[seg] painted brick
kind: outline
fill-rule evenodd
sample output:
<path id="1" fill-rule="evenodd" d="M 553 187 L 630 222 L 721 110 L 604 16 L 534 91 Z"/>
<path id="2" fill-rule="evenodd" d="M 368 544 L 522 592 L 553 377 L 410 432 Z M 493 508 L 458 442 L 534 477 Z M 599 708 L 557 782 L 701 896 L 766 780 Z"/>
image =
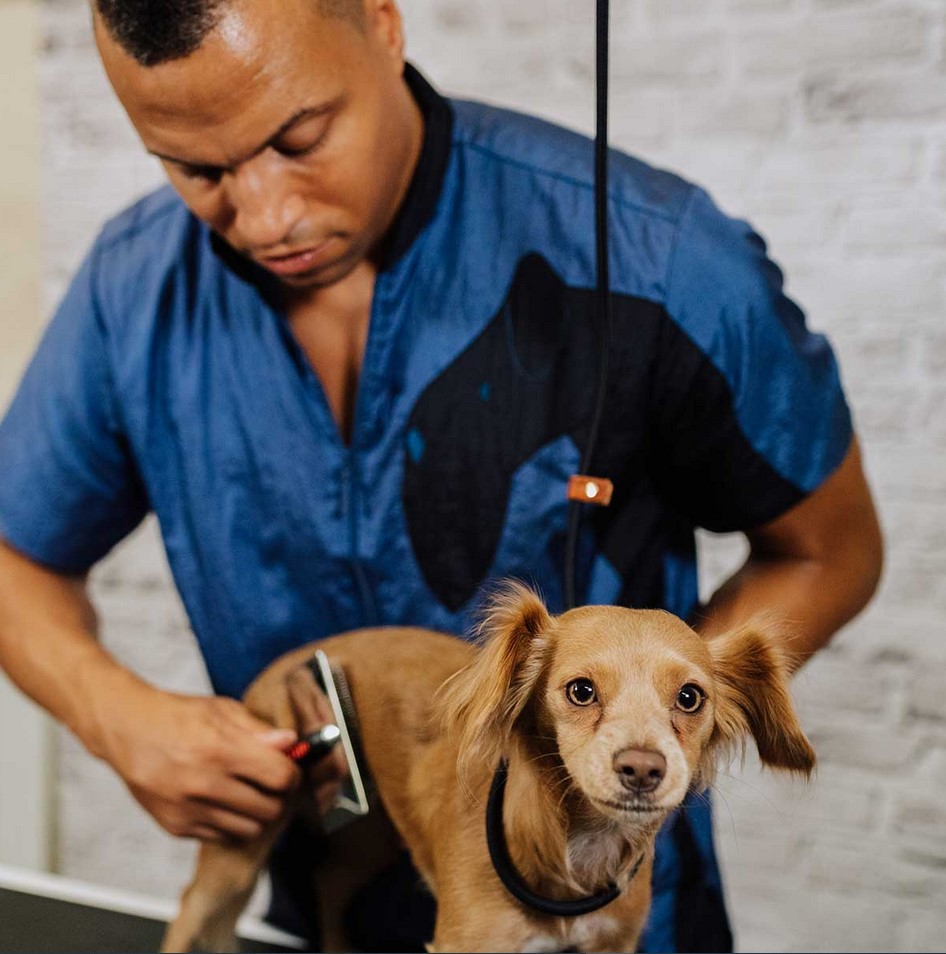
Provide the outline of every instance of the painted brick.
<path id="1" fill-rule="evenodd" d="M 646 0 L 644 11 L 649 18 L 659 21 L 682 20 L 688 24 L 714 18 L 718 13 L 720 5 L 719 0 Z"/>
<path id="2" fill-rule="evenodd" d="M 938 180 L 946 180 L 946 146 L 940 145 L 936 147 L 935 171 L 935 175 Z"/>
<path id="3" fill-rule="evenodd" d="M 941 450 L 921 448 L 914 446 L 900 449 L 895 456 L 877 454 L 875 458 L 874 472 L 877 480 L 878 489 L 883 496 L 897 502 L 908 500 L 940 504 L 946 497 L 946 455 Z"/>
<path id="4" fill-rule="evenodd" d="M 468 3 L 463 0 L 438 0 L 430 12 L 434 19 L 435 26 L 441 28 L 448 36 L 453 33 L 464 35 L 482 28 L 483 22 L 483 12 L 481 6 Z"/>
<path id="5" fill-rule="evenodd" d="M 868 952 L 902 950 L 897 947 L 898 925 L 891 917 L 889 892 L 870 897 L 856 897 L 810 884 L 793 885 L 790 889 L 783 880 L 772 884 L 750 876 L 736 885 L 730 878 L 729 893 L 733 910 L 745 913 L 737 918 L 737 950 L 757 952 Z"/>
<path id="6" fill-rule="evenodd" d="M 882 252 L 886 254 L 896 254 L 901 253 L 914 256 L 926 249 L 935 257 L 946 240 L 946 213 L 939 205 L 935 197 L 928 196 L 925 204 L 879 208 L 864 207 L 863 203 L 850 210 L 846 219 L 843 236 L 846 246 L 857 252 Z"/>
<path id="7" fill-rule="evenodd" d="M 934 502 L 922 503 L 907 500 L 889 503 L 885 509 L 884 518 L 884 527 L 888 545 L 896 550 L 898 556 L 905 562 L 912 558 L 914 552 L 925 554 L 933 558 L 946 552 L 946 501 L 937 506 Z"/>
<path id="8" fill-rule="evenodd" d="M 822 205 L 799 203 L 793 195 L 784 193 L 766 193 L 753 203 L 753 224 L 768 242 L 771 255 L 778 259 L 785 255 L 789 249 L 807 251 L 814 248 L 822 248 L 835 237 L 841 227 L 842 211 L 839 203 L 829 203 Z"/>
<path id="9" fill-rule="evenodd" d="M 946 388 L 942 387 L 932 388 L 925 394 L 919 411 L 918 424 L 922 434 L 925 438 L 938 447 L 946 448 L 946 415 L 943 410 L 946 406 Z"/>
<path id="10" fill-rule="evenodd" d="M 915 676 L 909 688 L 907 696 L 907 713 L 910 718 L 930 719 L 942 723 L 946 723 L 946 685 L 944 685 L 943 673 L 937 670 L 921 669 Z M 946 767 L 939 772 L 941 778 L 938 784 L 941 788 L 946 782 Z"/>
<path id="11" fill-rule="evenodd" d="M 835 765 L 883 772 L 908 768 L 916 759 L 916 743 L 897 728 L 883 726 L 876 723 L 863 723 L 850 726 L 836 726 L 822 725 L 809 732 L 810 741 L 822 758 Z"/>
<path id="12" fill-rule="evenodd" d="M 610 67 L 612 84 L 617 88 L 625 84 L 670 85 L 674 87 L 703 86 L 721 77 L 724 72 L 725 55 L 728 47 L 722 36 L 707 36 L 704 30 L 680 35 L 672 34 L 649 37 L 632 36 L 612 49 Z M 579 52 L 566 54 L 566 58 L 574 75 L 590 83 L 594 75 L 593 36 L 574 38 L 571 45 Z"/>
<path id="13" fill-rule="evenodd" d="M 847 715 L 882 716 L 891 709 L 891 695 L 895 676 L 879 667 L 867 671 L 850 658 L 823 653 L 811 660 L 794 678 L 792 688 L 798 706 L 804 717 L 803 724 L 809 718 L 833 720 L 838 714 Z"/>
<path id="14" fill-rule="evenodd" d="M 819 764 L 811 780 L 807 781 L 760 767 L 758 754 L 749 746 L 744 764 L 737 763 L 721 771 L 714 786 L 720 838 L 771 837 L 772 832 L 780 832 L 790 844 L 825 825 L 852 834 L 876 829 L 882 816 L 883 787 L 879 777 L 851 770 L 823 755 L 815 744 Z"/>
<path id="15" fill-rule="evenodd" d="M 915 181 L 919 174 L 923 148 L 921 139 L 907 137 L 885 141 L 852 137 L 830 141 L 806 141 L 802 143 L 781 143 L 779 149 L 766 153 L 759 174 L 760 191 L 785 190 L 800 195 L 807 189 L 815 189 L 830 196 L 857 194 L 857 190 L 904 186 Z"/>
<path id="16" fill-rule="evenodd" d="M 918 905 L 911 910 L 904 912 L 899 945 L 896 949 L 901 951 L 934 952 L 942 949 L 945 929 L 943 914 L 939 911 L 932 911 Z"/>
<path id="17" fill-rule="evenodd" d="M 747 15 L 768 16 L 774 13 L 784 13 L 790 11 L 797 10 L 799 6 L 798 0 L 728 0 L 728 8 L 739 14 L 740 20 Z"/>
<path id="18" fill-rule="evenodd" d="M 911 440 L 911 432 L 904 425 L 904 420 L 915 414 L 919 396 L 917 389 L 906 385 L 877 385 L 863 390 L 858 389 L 858 418 L 860 429 L 867 440 L 874 439 L 892 444 Z"/>
<path id="19" fill-rule="evenodd" d="M 940 554 L 928 555 L 919 553 L 912 556 L 909 560 L 891 564 L 888 568 L 883 583 L 882 594 L 885 601 L 890 607 L 903 607 L 909 609 L 922 606 L 934 608 L 941 612 L 946 612 L 946 592 L 943 585 L 946 578 L 946 560 Z"/>
<path id="20" fill-rule="evenodd" d="M 791 97 L 740 90 L 716 90 L 687 97 L 681 102 L 678 114 L 679 129 L 686 134 L 729 137 L 741 134 L 761 137 L 776 135 L 785 131 L 789 124 L 791 109 Z"/>
<path id="21" fill-rule="evenodd" d="M 906 120 L 941 120 L 946 117 L 946 77 L 930 74 L 923 83 L 917 83 L 916 76 L 880 78 L 814 77 L 805 84 L 805 106 L 808 117 L 814 122 L 854 122 L 876 120 L 892 120 L 901 123 Z"/>
<path id="22" fill-rule="evenodd" d="M 946 332 L 938 332 L 934 331 L 923 336 L 921 349 L 923 366 L 929 375 L 934 378 L 946 372 Z"/>
<path id="23" fill-rule="evenodd" d="M 831 834 L 820 838 L 805 853 L 805 873 L 814 888 L 861 896 L 866 892 L 924 897 L 942 895 L 946 888 L 946 871 L 930 864 L 916 864 L 899 856 L 903 846 L 895 839 L 888 836 L 871 836 L 863 843 Z M 865 851 L 876 860 L 873 864 L 864 864 Z"/>
<path id="24" fill-rule="evenodd" d="M 893 9 L 855 10 L 833 13 L 818 13 L 806 18 L 796 31 L 749 31 L 739 40 L 738 57 L 748 76 L 764 76 L 801 71 L 873 67 L 889 63 L 901 63 L 919 59 L 927 52 L 931 42 L 931 21 L 917 6 L 903 2 Z"/>
<path id="25" fill-rule="evenodd" d="M 928 860 L 939 859 L 946 865 L 946 807 L 939 793 L 931 793 L 921 796 L 905 796 L 898 798 L 892 822 L 892 830 L 901 840 L 901 848 L 918 853 Z"/>
<path id="26" fill-rule="evenodd" d="M 946 296 L 943 285 L 944 262 L 939 261 L 921 269 L 909 258 L 883 261 L 882 268 L 877 262 L 858 256 L 839 261 L 831 260 L 815 265 L 797 265 L 788 272 L 793 291 L 812 316 L 819 316 L 816 327 L 831 329 L 824 323 L 845 320 L 862 334 L 880 337 L 888 335 L 894 330 L 909 335 L 937 330 L 941 325 L 942 310 Z M 916 382 L 909 379 L 901 383 L 906 390 L 914 387 Z"/>

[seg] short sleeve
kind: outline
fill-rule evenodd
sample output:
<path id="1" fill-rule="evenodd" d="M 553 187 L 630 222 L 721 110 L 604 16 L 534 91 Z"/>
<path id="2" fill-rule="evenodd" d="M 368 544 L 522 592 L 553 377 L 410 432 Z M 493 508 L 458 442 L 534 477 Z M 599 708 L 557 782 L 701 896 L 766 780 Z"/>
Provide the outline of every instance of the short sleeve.
<path id="1" fill-rule="evenodd" d="M 95 249 L 75 277 L 63 301 L 47 328 L 0 427 L 0 537 L 29 557 L 64 573 L 83 573 L 135 527 L 148 510 L 147 499 L 122 430 L 108 354 L 107 337 L 95 296 Z"/>
<path id="2" fill-rule="evenodd" d="M 667 284 L 667 320 L 663 323 L 655 360 L 651 416 L 661 491 L 698 526 L 721 532 L 751 529 L 780 515 L 820 485 L 840 465 L 850 444 L 853 429 L 835 357 L 827 338 L 808 329 L 803 311 L 784 293 L 782 272 L 767 255 L 764 240 L 747 223 L 724 216 L 703 191 L 695 188 L 682 221 Z"/>

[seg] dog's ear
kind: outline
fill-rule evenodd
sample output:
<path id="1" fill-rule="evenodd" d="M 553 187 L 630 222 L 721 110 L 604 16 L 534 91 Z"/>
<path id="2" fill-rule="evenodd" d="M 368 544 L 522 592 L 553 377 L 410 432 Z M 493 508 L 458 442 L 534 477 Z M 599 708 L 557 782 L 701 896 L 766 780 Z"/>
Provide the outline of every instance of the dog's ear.
<path id="1" fill-rule="evenodd" d="M 508 745 L 516 721 L 524 709 L 543 667 L 552 619 L 541 599 L 525 585 L 514 581 L 507 583 L 491 598 L 481 624 L 479 635 L 480 649 L 474 661 L 445 682 L 438 693 L 437 704 L 445 730 L 459 732 L 458 772 L 462 778 L 476 761 L 487 764 L 492 768 Z"/>
<path id="2" fill-rule="evenodd" d="M 763 764 L 809 776 L 815 765 L 815 754 L 799 723 L 788 689 L 790 670 L 787 656 L 769 623 L 757 621 L 737 630 L 711 638 L 707 644 L 713 661 L 717 690 L 713 743 L 724 748 L 744 746 L 749 733 L 754 737 Z"/>

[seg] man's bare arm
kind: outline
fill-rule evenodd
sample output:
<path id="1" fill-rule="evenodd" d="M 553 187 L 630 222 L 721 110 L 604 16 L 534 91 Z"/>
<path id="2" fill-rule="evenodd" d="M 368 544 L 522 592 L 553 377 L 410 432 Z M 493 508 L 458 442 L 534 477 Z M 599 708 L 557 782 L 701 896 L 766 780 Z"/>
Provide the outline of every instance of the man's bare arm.
<path id="1" fill-rule="evenodd" d="M 828 642 L 832 635 L 866 606 L 879 582 L 883 561 L 883 540 L 875 508 L 862 466 L 859 445 L 855 439 L 839 469 L 817 490 L 787 513 L 747 534 L 751 552 L 743 567 L 719 588 L 696 621 L 697 628 L 709 636 L 742 623 L 759 612 L 768 611 L 786 623 L 787 647 L 796 668 Z"/>
<path id="2" fill-rule="evenodd" d="M 298 770 L 278 750 L 294 741 L 294 732 L 274 732 L 233 699 L 180 696 L 154 688 L 117 663 L 97 642 L 95 613 L 81 579 L 59 575 L 31 561 L 0 541 L 0 665 L 22 691 L 70 728 L 93 754 L 106 760 L 119 773 L 140 803 L 172 834 L 216 840 L 225 837 L 256 837 L 262 826 L 280 815 L 287 794 L 298 781 Z"/>

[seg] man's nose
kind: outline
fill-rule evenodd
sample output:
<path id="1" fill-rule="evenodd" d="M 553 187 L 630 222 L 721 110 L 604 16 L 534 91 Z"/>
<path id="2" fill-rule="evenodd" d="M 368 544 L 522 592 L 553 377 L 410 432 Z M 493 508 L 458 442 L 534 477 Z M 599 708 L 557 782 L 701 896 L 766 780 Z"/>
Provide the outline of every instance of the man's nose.
<path id="1" fill-rule="evenodd" d="M 234 225 L 240 245 L 250 251 L 266 251 L 289 241 L 296 226 L 304 216 L 305 202 L 295 187 L 291 176 L 284 170 L 280 170 L 270 157 L 261 155 L 241 164 L 232 175 L 229 199 L 234 211 Z"/>

